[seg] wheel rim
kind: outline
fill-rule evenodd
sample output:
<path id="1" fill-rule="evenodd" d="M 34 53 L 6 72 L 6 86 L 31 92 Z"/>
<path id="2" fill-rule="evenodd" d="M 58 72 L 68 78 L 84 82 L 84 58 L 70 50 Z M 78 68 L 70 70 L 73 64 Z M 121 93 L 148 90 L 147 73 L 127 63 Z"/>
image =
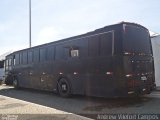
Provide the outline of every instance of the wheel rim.
<path id="1" fill-rule="evenodd" d="M 13 83 L 14 86 L 16 87 L 18 83 L 17 84 L 17 80 L 14 80 Z"/>
<path id="2" fill-rule="evenodd" d="M 71 93 L 71 89 L 69 84 L 67 80 L 63 78 L 59 80 L 58 83 L 58 91 L 60 95 L 60 96 L 65 97 L 69 97 Z"/>
<path id="3" fill-rule="evenodd" d="M 66 93 L 68 90 L 67 84 L 66 83 L 62 83 L 61 86 L 61 91 L 64 93 Z"/>

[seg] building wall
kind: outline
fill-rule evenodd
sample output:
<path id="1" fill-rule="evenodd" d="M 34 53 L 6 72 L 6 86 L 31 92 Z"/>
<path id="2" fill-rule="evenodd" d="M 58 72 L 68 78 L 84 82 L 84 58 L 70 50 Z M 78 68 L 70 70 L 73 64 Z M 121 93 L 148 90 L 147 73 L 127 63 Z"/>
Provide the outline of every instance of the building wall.
<path id="1" fill-rule="evenodd" d="M 159 35 L 157 36 L 156 36 L 152 38 L 151 39 L 153 52 L 154 62 L 155 72 L 155 76 L 156 86 L 160 86 L 160 35 Z"/>

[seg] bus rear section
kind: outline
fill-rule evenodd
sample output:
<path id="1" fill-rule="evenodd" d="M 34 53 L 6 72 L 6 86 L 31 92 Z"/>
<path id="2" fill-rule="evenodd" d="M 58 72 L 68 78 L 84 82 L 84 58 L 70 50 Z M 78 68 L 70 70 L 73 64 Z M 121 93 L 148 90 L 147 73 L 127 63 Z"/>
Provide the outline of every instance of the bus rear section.
<path id="1" fill-rule="evenodd" d="M 155 87 L 154 70 L 154 64 L 152 55 L 152 51 L 150 38 L 149 33 L 147 29 L 141 26 L 137 25 L 123 24 L 123 53 L 124 71 L 124 77 L 126 81 L 127 89 L 127 94 L 130 95 L 135 94 L 137 95 L 150 93 Z"/>

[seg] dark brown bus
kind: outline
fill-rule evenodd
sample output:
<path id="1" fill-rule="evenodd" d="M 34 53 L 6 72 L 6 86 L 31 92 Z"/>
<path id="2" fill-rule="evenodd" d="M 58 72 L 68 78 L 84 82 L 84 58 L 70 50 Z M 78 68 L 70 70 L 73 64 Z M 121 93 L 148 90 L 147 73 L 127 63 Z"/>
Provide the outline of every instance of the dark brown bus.
<path id="1" fill-rule="evenodd" d="M 81 35 L 61 40 L 38 46 L 18 51 L 6 56 L 5 65 L 5 69 L 6 83 L 12 83 L 17 88 L 21 87 L 24 88 L 30 88 L 49 91 L 53 91 L 59 93 L 62 97 L 67 97 L 71 95 L 76 94 L 91 96 L 104 97 L 126 97 L 133 94 L 139 95 L 149 93 L 154 89 L 155 85 L 153 60 L 151 44 L 150 37 L 148 30 L 144 27 L 138 24 L 125 22 L 121 22 L 121 23 L 104 27 Z"/>

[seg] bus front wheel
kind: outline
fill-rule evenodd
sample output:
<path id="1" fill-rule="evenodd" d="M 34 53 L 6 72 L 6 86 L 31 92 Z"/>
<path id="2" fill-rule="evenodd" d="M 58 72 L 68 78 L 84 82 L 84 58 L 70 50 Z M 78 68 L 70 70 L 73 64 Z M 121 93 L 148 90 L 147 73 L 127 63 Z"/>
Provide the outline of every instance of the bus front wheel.
<path id="1" fill-rule="evenodd" d="M 58 91 L 61 97 L 70 97 L 71 93 L 71 88 L 69 83 L 65 78 L 61 78 L 58 83 Z"/>
<path id="2" fill-rule="evenodd" d="M 13 83 L 14 88 L 18 89 L 19 88 L 18 81 L 16 78 L 14 78 Z"/>

